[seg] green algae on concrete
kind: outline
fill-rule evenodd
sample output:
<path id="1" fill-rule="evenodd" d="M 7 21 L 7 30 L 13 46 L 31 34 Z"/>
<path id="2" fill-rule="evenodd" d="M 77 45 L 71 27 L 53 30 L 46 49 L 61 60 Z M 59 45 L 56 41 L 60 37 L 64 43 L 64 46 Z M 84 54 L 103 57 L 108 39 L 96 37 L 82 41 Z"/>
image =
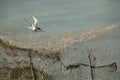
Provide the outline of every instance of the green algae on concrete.
<path id="1" fill-rule="evenodd" d="M 5 67 L 1 67 L 0 70 L 0 80 L 33 80 L 33 77 L 32 76 L 30 67 L 17 67 L 13 68 Z M 45 72 L 41 70 L 42 71 L 39 71 L 34 68 L 35 78 L 35 80 L 51 80 L 50 77 L 51 76 L 48 76 Z"/>

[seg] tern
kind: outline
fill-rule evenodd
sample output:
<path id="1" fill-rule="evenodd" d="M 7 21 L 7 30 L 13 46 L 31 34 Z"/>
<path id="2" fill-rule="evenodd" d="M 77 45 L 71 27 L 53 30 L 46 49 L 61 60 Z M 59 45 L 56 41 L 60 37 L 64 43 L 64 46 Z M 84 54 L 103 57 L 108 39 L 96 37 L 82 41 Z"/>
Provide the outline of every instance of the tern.
<path id="1" fill-rule="evenodd" d="M 32 16 L 32 17 L 34 21 L 34 23 L 33 24 L 28 22 L 25 18 L 24 20 L 32 26 L 27 28 L 31 29 L 36 32 L 36 31 L 40 30 L 41 31 L 43 30 L 37 26 L 38 21 L 36 17 Z"/>

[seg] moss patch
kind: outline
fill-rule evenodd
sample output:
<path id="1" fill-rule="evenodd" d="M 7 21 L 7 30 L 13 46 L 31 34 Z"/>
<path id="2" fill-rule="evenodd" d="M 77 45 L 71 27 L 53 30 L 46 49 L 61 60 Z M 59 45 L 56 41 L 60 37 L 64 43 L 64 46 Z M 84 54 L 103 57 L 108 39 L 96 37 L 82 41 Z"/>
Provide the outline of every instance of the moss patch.
<path id="1" fill-rule="evenodd" d="M 13 68 L 4 67 L 0 68 L 0 80 L 33 80 L 33 75 L 32 77 L 31 68 L 29 67 L 19 67 Z M 39 71 L 34 68 L 34 73 L 35 77 L 34 75 L 35 79 L 34 80 L 51 80 L 50 77 L 51 76 L 48 76 L 45 72 L 41 70 L 42 71 Z"/>

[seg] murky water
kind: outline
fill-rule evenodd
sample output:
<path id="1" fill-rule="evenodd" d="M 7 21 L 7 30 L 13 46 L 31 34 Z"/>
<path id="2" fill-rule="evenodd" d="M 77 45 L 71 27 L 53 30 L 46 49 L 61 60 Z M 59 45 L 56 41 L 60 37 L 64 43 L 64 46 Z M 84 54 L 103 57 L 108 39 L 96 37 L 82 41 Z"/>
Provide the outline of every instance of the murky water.
<path id="1" fill-rule="evenodd" d="M 74 31 L 84 30 L 88 29 L 92 29 L 98 27 L 104 26 L 112 24 L 118 24 L 120 21 L 120 4 L 119 6 L 120 1 L 118 0 L 113 0 L 115 1 L 109 0 L 70 0 L 31 0 L 0 0 L 0 25 L 5 26 L 11 27 L 14 26 L 14 27 L 26 29 L 29 25 L 26 23 L 25 23 L 23 19 L 25 18 L 31 22 L 32 22 L 32 16 L 36 16 L 37 17 L 39 21 L 38 25 L 44 30 L 48 32 L 57 33 L 62 33 Z"/>

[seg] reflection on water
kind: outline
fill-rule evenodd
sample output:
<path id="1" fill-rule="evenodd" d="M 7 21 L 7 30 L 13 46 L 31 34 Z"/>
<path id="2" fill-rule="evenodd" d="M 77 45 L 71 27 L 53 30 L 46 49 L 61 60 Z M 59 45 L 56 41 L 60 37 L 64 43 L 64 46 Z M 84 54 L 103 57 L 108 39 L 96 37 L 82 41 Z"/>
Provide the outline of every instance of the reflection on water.
<path id="1" fill-rule="evenodd" d="M 120 18 L 119 14 L 120 12 L 119 8 L 120 8 L 119 2 L 120 2 L 119 0 L 113 0 L 115 1 L 109 0 L 90 0 L 92 1 L 86 0 L 62 0 L 58 1 L 54 0 L 32 0 L 27 1 L 27 0 L 5 0 L 1 0 L 0 3 L 0 25 L 12 27 L 12 26 L 16 26 L 16 27 L 25 29 L 28 25 L 25 23 L 23 19 L 25 18 L 31 21 L 32 23 L 32 17 L 33 15 L 37 17 L 39 21 L 39 23 L 38 25 L 42 27 L 45 31 L 55 33 L 61 33 L 73 31 L 80 30 L 92 29 L 93 28 L 103 26 L 112 24 L 116 24 L 120 22 Z"/>

